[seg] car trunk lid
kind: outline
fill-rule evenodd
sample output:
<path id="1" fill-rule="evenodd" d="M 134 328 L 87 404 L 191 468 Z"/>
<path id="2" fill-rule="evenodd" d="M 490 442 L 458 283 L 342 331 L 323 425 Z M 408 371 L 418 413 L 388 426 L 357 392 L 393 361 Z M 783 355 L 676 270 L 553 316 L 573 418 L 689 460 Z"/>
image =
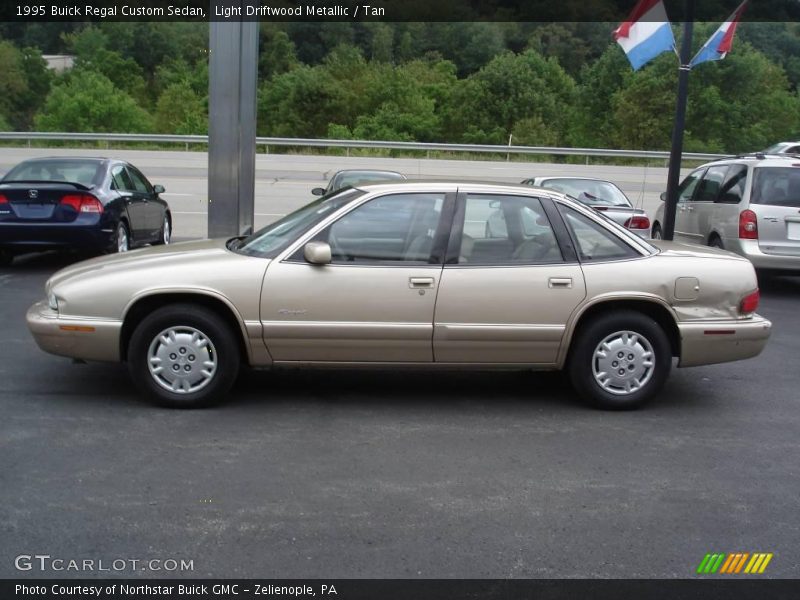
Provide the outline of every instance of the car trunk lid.
<path id="1" fill-rule="evenodd" d="M 76 194 L 91 189 L 77 183 L 29 181 L 0 183 L 0 221 L 10 222 L 69 222 L 76 219 L 78 212 L 69 206 L 64 206 L 60 204 L 64 196 Z"/>

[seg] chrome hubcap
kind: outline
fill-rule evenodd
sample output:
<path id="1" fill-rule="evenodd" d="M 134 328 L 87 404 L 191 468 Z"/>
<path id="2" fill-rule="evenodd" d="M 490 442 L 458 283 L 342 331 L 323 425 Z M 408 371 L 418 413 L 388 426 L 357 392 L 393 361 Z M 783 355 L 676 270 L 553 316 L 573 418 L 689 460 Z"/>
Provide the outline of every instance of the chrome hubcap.
<path id="1" fill-rule="evenodd" d="M 650 343 L 645 337 L 638 333 L 630 331 L 619 331 L 608 336 L 598 344 L 593 355 L 592 367 L 595 380 L 601 388 L 615 395 L 628 395 L 642 388 L 652 377 L 655 366 L 655 357 L 653 349 Z"/>
<path id="2" fill-rule="evenodd" d="M 170 224 L 169 219 L 165 217 L 163 225 L 163 244 L 169 244 L 171 235 Z"/>
<path id="3" fill-rule="evenodd" d="M 117 233 L 117 248 L 118 252 L 125 252 L 129 250 L 129 245 L 127 233 L 124 227 L 120 226 Z"/>
<path id="4" fill-rule="evenodd" d="M 218 358 L 213 344 L 207 336 L 197 329 L 187 326 L 176 326 L 164 330 L 157 335 L 150 344 L 148 352 L 148 366 L 151 376 L 162 388 L 178 394 L 188 394 L 200 390 L 212 381 L 217 370 Z"/>

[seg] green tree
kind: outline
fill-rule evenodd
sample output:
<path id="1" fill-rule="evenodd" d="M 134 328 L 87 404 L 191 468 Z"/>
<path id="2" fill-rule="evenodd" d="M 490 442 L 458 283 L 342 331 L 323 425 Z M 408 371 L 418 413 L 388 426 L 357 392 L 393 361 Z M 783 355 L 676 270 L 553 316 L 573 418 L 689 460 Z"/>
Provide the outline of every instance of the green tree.
<path id="1" fill-rule="evenodd" d="M 42 110 L 35 120 L 37 129 L 43 131 L 139 133 L 151 131 L 152 127 L 150 116 L 130 95 L 114 86 L 110 80 L 101 74 L 90 71 L 75 71 L 53 86 L 48 95 Z"/>
<path id="2" fill-rule="evenodd" d="M 518 55 L 508 52 L 494 58 L 490 63 L 461 83 L 454 94 L 454 109 L 450 118 L 452 133 L 461 128 L 461 138 L 468 142 L 505 144 L 520 122 L 532 119 L 525 124 L 525 130 L 531 132 L 532 123 L 538 121 L 540 131 L 545 134 L 543 138 L 565 143 L 576 95 L 576 87 L 574 82 L 560 67 L 554 59 L 545 59 L 535 51 L 530 50 Z M 538 144 L 537 140 L 529 139 L 528 143 Z"/>
<path id="3" fill-rule="evenodd" d="M 103 75 L 113 83 L 115 87 L 126 92 L 141 103 L 151 104 L 150 96 L 147 92 L 144 71 L 134 59 L 125 57 L 118 52 L 109 49 L 109 36 L 98 27 L 90 26 L 79 32 L 65 36 L 69 49 L 75 56 L 75 68 L 79 70 L 96 72 Z"/>
<path id="4" fill-rule="evenodd" d="M 276 75 L 290 71 L 299 64 L 296 56 L 295 45 L 286 32 L 280 29 L 272 23 L 261 23 L 260 32 L 259 77 L 263 79 L 271 79 Z"/>
<path id="5" fill-rule="evenodd" d="M 170 85 L 160 97 L 156 105 L 155 118 L 157 132 L 171 134 L 204 134 L 208 132 L 208 121 L 207 108 L 202 98 L 198 96 L 188 83 L 184 81 Z"/>

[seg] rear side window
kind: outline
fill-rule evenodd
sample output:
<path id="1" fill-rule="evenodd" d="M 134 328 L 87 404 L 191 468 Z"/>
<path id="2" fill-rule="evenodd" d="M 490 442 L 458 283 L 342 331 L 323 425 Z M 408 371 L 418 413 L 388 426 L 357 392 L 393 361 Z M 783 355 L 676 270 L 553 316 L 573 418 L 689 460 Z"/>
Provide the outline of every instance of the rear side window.
<path id="1" fill-rule="evenodd" d="M 792 207 L 800 208 L 800 167 L 758 167 L 754 172 L 750 204 Z"/>
<path id="2" fill-rule="evenodd" d="M 624 242 L 587 217 L 573 210 L 562 206 L 558 206 L 578 247 L 581 262 L 618 260 L 639 256 L 636 252 Z"/>

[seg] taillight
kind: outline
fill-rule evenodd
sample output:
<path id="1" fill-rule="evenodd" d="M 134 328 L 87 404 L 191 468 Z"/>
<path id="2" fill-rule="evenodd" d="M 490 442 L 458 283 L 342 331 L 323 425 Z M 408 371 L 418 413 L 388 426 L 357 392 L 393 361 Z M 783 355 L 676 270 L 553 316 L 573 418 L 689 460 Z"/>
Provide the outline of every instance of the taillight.
<path id="1" fill-rule="evenodd" d="M 758 289 L 746 296 L 740 301 L 739 310 L 740 314 L 749 314 L 754 312 L 757 310 L 760 298 L 760 294 Z"/>
<path id="2" fill-rule="evenodd" d="M 8 200 L 4 195 L 0 194 L 0 204 L 8 204 Z"/>
<path id="3" fill-rule="evenodd" d="M 739 239 L 747 239 L 758 240 L 758 235 L 757 216 L 752 210 L 743 210 L 739 216 Z"/>
<path id="4" fill-rule="evenodd" d="M 650 222 L 648 217 L 644 216 L 633 216 L 625 221 L 624 226 L 630 229 L 636 229 L 645 230 L 650 228 Z"/>
<path id="5" fill-rule="evenodd" d="M 86 194 L 70 194 L 62 197 L 60 204 L 63 205 L 69 206 L 78 212 L 87 213 L 103 213 L 103 205 L 98 199 L 93 196 Z"/>

